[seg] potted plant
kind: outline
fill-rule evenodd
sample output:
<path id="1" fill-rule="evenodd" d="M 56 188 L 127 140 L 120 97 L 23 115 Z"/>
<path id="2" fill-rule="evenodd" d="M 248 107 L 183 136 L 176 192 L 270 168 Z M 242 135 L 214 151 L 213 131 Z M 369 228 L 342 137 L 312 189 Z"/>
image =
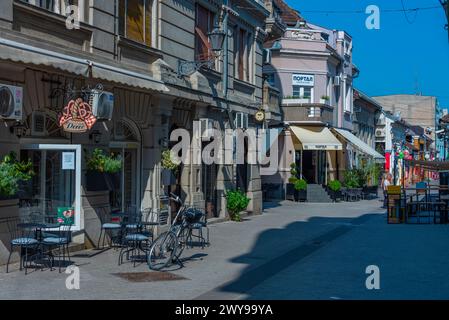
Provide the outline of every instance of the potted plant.
<path id="1" fill-rule="evenodd" d="M 324 104 L 328 104 L 328 103 L 330 99 L 330 97 L 326 95 L 322 95 L 324 96 L 321 96 L 320 103 Z"/>
<path id="2" fill-rule="evenodd" d="M 102 149 L 96 148 L 93 152 L 91 156 L 86 156 L 86 165 L 87 169 L 86 176 L 86 189 L 89 191 L 97 191 L 112 190 L 114 187 L 114 176 L 121 171 L 122 165 L 122 161 L 120 156 L 111 153 L 107 156 Z"/>
<path id="3" fill-rule="evenodd" d="M 12 152 L 7 155 L 4 158 L 0 163 L 0 199 L 6 199 L 16 197 L 26 183 L 27 181 L 31 180 L 32 176 L 35 174 L 32 167 L 33 167 L 31 160 L 25 161 L 20 162 L 16 160 L 16 156 L 14 152 Z"/>
<path id="4" fill-rule="evenodd" d="M 295 196 L 295 201 L 307 201 L 307 182 L 303 179 L 297 179 L 295 183 L 294 182 Z"/>
<path id="5" fill-rule="evenodd" d="M 296 165 L 295 163 L 291 163 L 290 168 L 290 172 L 291 176 L 288 180 L 288 182 L 286 185 L 286 199 L 290 200 L 295 201 L 295 192 L 294 185 L 297 180 L 297 174 L 298 174 Z"/>
<path id="6" fill-rule="evenodd" d="M 333 180 L 328 183 L 328 190 L 330 194 L 330 195 L 334 202 L 341 198 L 341 182 L 337 180 Z"/>
<path id="7" fill-rule="evenodd" d="M 176 176 L 178 172 L 179 167 L 179 163 L 176 163 L 172 154 L 172 151 L 168 149 L 162 151 L 161 158 L 161 165 L 162 169 L 161 174 L 161 184 L 165 186 L 167 186 L 172 185 L 176 183 Z"/>
<path id="8" fill-rule="evenodd" d="M 241 221 L 241 217 L 240 213 L 246 209 L 250 201 L 250 200 L 246 195 L 246 194 L 239 190 L 231 190 L 226 193 L 227 207 L 231 220 L 234 221 L 240 222 Z"/>

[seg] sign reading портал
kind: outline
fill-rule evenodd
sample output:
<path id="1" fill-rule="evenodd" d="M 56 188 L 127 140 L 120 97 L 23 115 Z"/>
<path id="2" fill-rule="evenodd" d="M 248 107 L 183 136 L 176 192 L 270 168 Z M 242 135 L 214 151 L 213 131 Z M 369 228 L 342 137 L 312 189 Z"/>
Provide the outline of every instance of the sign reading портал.
<path id="1" fill-rule="evenodd" d="M 307 86 L 314 86 L 314 75 L 304 74 L 293 74 L 292 77 L 292 85 Z"/>

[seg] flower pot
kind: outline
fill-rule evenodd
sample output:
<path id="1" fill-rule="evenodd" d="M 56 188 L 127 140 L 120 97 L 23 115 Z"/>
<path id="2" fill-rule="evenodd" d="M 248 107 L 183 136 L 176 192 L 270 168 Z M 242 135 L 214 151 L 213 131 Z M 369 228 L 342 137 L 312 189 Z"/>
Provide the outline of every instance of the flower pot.
<path id="1" fill-rule="evenodd" d="M 290 183 L 289 183 L 287 184 L 286 185 L 286 200 L 289 200 L 296 201 L 295 199 L 295 195 L 296 193 L 294 188 L 294 184 Z"/>
<path id="2" fill-rule="evenodd" d="M 307 190 L 295 190 L 295 201 L 299 202 L 303 202 L 307 201 Z"/>
<path id="3" fill-rule="evenodd" d="M 161 184 L 165 186 L 167 186 L 176 184 L 176 178 L 172 170 L 164 169 L 162 169 L 161 174 Z"/>
<path id="4" fill-rule="evenodd" d="M 87 191 L 101 191 L 110 190 L 110 186 L 106 180 L 105 175 L 103 172 L 93 171 L 94 170 L 89 170 L 87 171 L 86 172 L 86 185 L 85 187 Z"/>
<path id="5" fill-rule="evenodd" d="M 342 193 L 341 190 L 336 191 L 329 189 L 328 191 L 331 198 L 334 202 L 340 201 L 342 197 Z"/>
<path id="6" fill-rule="evenodd" d="M 20 180 L 18 184 L 19 188 L 17 193 L 17 197 L 20 199 L 31 199 L 32 197 L 32 179 L 28 180 Z"/>

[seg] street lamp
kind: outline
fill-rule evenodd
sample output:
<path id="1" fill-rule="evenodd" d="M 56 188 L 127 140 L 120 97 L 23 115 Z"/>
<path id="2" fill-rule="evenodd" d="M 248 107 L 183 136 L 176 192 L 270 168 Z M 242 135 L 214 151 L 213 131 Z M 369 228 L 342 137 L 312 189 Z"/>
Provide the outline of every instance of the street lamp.
<path id="1" fill-rule="evenodd" d="M 221 30 L 217 24 L 214 28 L 208 35 L 211 46 L 211 50 L 215 52 L 219 52 L 223 49 L 223 45 L 226 34 L 222 29 Z"/>
<path id="2" fill-rule="evenodd" d="M 215 54 L 211 56 L 208 55 L 205 60 L 189 61 L 178 61 L 178 77 L 189 76 L 204 66 L 211 68 L 213 65 L 214 61 L 218 55 Z M 208 33 L 208 39 L 211 47 L 209 48 L 215 53 L 219 52 L 223 49 L 223 45 L 226 35 L 225 31 L 221 29 L 218 25 L 215 25 L 214 29 Z"/>

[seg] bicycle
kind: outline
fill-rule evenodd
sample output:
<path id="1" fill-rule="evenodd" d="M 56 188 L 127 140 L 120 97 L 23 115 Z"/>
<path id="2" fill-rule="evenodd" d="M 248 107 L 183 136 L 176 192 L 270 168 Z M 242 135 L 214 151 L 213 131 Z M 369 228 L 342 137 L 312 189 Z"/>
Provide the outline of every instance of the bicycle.
<path id="1" fill-rule="evenodd" d="M 180 257 L 185 247 L 191 231 L 188 227 L 192 223 L 200 219 L 202 214 L 202 213 L 194 209 L 186 208 L 181 199 L 171 192 L 170 199 L 181 205 L 168 231 L 161 234 L 152 244 L 147 255 L 147 262 L 150 269 L 158 271 L 170 265 L 174 262 L 178 263 L 182 267 L 184 266 L 180 259 Z"/>

